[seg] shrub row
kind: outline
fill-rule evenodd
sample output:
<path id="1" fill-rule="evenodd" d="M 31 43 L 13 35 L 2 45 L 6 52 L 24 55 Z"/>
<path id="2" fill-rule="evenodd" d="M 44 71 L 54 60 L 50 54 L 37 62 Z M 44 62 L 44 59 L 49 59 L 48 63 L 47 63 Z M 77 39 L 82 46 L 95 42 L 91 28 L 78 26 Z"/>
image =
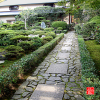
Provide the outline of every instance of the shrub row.
<path id="1" fill-rule="evenodd" d="M 8 68 L 6 70 L 2 71 L 2 73 L 0 75 L 0 89 L 1 93 L 5 90 L 7 86 L 9 86 L 10 83 L 11 85 L 14 81 L 14 83 L 19 79 L 22 74 L 28 70 L 30 70 L 31 67 L 35 67 L 33 66 L 38 62 L 46 55 L 51 51 L 60 40 L 64 37 L 64 33 L 63 33 L 59 35 L 54 39 L 46 44 L 42 46 L 38 49 L 32 53 L 23 57 Z"/>
<path id="2" fill-rule="evenodd" d="M 61 27 L 64 29 L 67 29 L 67 23 L 63 21 L 55 21 L 53 22 L 52 23 L 52 27 L 56 28 Z"/>
<path id="3" fill-rule="evenodd" d="M 79 47 L 81 59 L 82 69 L 82 78 L 84 90 L 84 96 L 86 100 L 100 100 L 100 82 L 99 78 L 95 73 L 96 70 L 94 66 L 95 66 L 95 65 L 91 57 L 90 56 L 90 55 L 87 49 L 86 48 L 86 44 L 85 46 L 84 39 L 83 40 L 82 36 L 78 36 Z M 93 95 L 87 95 L 86 92 L 86 88 L 88 87 L 94 87 L 95 91 L 95 94 Z"/>

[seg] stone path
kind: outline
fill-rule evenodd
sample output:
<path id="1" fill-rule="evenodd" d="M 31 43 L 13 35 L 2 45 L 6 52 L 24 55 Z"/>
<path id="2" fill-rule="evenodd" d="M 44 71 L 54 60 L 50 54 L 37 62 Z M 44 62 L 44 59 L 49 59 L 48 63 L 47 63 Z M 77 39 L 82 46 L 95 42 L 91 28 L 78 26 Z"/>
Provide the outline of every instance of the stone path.
<path id="1" fill-rule="evenodd" d="M 20 85 L 18 89 L 15 93 L 11 100 L 85 100 L 83 97 L 83 86 L 81 78 L 81 68 L 79 51 L 77 38 L 74 32 L 75 31 L 70 31 L 72 32 L 68 32 L 68 34 L 65 34 L 64 38 L 60 41 L 58 45 L 52 50 L 44 60 L 38 67 L 34 73 L 30 76 L 28 77 L 24 83 Z"/>

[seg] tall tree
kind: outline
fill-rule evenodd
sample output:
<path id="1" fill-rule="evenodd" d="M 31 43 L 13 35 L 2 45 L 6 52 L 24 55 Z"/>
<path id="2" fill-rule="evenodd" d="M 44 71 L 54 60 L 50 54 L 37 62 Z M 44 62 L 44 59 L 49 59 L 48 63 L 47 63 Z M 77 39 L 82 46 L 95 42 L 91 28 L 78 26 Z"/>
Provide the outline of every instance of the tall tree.
<path id="1" fill-rule="evenodd" d="M 20 19 L 24 21 L 25 25 L 25 29 L 27 29 L 27 27 L 26 23 L 27 19 L 31 16 L 34 16 L 35 13 L 31 10 L 33 9 L 25 9 L 27 10 L 22 9 L 20 13 L 20 17 L 21 15 Z"/>

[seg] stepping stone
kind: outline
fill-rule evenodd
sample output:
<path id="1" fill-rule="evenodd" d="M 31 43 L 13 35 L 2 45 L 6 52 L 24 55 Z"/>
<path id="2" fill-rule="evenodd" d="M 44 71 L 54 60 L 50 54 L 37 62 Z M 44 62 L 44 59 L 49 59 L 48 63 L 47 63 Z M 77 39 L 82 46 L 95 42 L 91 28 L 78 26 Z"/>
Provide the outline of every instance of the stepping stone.
<path id="1" fill-rule="evenodd" d="M 63 46 L 61 49 L 61 50 L 65 50 L 70 51 L 71 49 L 71 47 L 67 47 Z"/>
<path id="2" fill-rule="evenodd" d="M 65 86 L 63 85 L 52 85 L 42 84 L 38 84 L 37 88 L 35 90 L 31 96 L 29 100 L 62 100 Z"/>
<path id="3" fill-rule="evenodd" d="M 70 53 L 60 53 L 62 52 L 58 53 L 58 55 L 56 57 L 60 59 L 65 59 L 69 58 Z"/>
<path id="4" fill-rule="evenodd" d="M 57 64 L 51 63 L 50 67 L 47 69 L 46 73 L 56 73 L 67 74 L 68 64 Z"/>
<path id="5" fill-rule="evenodd" d="M 72 45 L 72 42 L 67 42 L 66 40 L 63 44 L 64 45 L 68 45 L 66 44 Z"/>

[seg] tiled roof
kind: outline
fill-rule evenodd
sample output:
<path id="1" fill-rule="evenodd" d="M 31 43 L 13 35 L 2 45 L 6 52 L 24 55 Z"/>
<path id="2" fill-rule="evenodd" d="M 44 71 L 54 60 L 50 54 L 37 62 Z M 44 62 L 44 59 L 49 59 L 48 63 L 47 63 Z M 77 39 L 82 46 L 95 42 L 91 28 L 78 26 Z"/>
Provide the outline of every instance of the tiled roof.
<path id="1" fill-rule="evenodd" d="M 16 5 L 20 5 L 31 4 L 35 4 L 48 3 L 55 3 L 61 0 L 5 0 L 5 1 L 0 3 L 0 6 L 7 6 Z"/>

